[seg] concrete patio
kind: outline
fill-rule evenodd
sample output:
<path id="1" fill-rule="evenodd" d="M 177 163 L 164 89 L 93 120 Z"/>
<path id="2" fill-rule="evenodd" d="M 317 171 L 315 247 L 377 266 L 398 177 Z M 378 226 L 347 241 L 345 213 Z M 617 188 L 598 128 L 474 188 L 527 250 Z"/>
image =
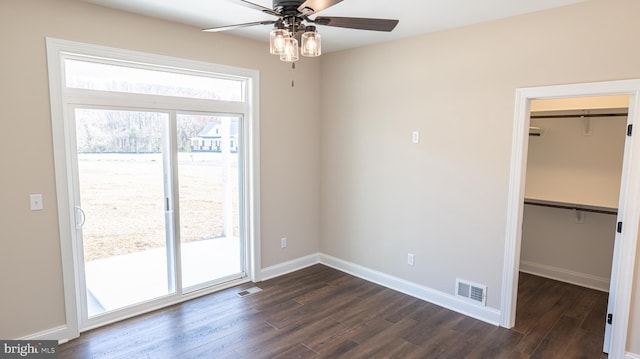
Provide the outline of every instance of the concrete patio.
<path id="1" fill-rule="evenodd" d="M 110 311 L 158 298 L 169 294 L 167 270 L 167 256 L 165 248 L 157 248 L 125 255 L 115 256 L 86 263 L 85 268 L 87 291 L 88 315 L 92 317 Z M 241 272 L 241 260 L 239 239 L 234 237 L 223 237 L 184 243 L 181 245 L 182 259 L 183 288 L 187 288 Z"/>

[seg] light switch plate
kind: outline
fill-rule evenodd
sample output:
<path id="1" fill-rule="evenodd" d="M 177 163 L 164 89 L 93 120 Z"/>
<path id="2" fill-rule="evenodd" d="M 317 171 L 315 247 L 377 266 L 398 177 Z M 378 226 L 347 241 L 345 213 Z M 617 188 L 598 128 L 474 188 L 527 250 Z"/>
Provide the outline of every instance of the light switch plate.
<path id="1" fill-rule="evenodd" d="M 412 134 L 412 143 L 416 144 L 420 142 L 420 135 L 419 131 L 413 131 Z"/>

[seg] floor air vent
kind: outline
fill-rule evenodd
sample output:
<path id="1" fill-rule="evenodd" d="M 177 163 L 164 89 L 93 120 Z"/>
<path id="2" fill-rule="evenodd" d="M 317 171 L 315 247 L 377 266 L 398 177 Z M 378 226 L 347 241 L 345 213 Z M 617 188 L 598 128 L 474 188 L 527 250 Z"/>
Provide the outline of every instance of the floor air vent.
<path id="1" fill-rule="evenodd" d="M 252 287 L 248 289 L 247 289 L 237 293 L 237 294 L 239 297 L 243 297 L 251 295 L 258 292 L 262 291 L 262 289 L 258 287 Z"/>
<path id="2" fill-rule="evenodd" d="M 481 285 L 458 279 L 456 281 L 456 296 L 457 296 L 470 302 L 473 303 L 486 306 L 486 286 Z"/>

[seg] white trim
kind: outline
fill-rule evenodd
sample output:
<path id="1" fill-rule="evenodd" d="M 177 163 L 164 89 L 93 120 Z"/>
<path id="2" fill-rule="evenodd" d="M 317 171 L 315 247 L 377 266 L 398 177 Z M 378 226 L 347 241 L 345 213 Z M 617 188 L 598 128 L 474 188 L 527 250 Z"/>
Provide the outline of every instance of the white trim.
<path id="1" fill-rule="evenodd" d="M 66 332 L 59 337 L 69 340 L 79 337 L 79 318 L 78 314 L 79 306 L 76 293 L 76 266 L 74 265 L 75 257 L 74 253 L 78 252 L 74 246 L 74 241 L 70 240 L 74 227 L 73 218 L 70 218 L 71 207 L 69 204 L 70 192 L 67 179 L 70 175 L 69 160 L 63 150 L 66 146 L 64 122 L 64 109 L 61 85 L 63 81 L 62 66 L 59 54 L 59 45 L 55 40 L 47 38 L 47 53 L 52 131 L 53 148 L 63 149 L 54 153 L 54 161 L 59 229 L 63 280 Z"/>
<path id="2" fill-rule="evenodd" d="M 262 280 L 266 280 L 281 276 L 316 264 L 320 263 L 320 254 L 316 253 L 308 256 L 298 258 L 282 263 L 278 264 L 262 269 L 261 274 Z"/>
<path id="3" fill-rule="evenodd" d="M 272 279 L 293 272 L 303 269 L 316 264 L 321 264 L 385 287 L 446 308 L 459 313 L 498 326 L 501 316 L 498 310 L 469 303 L 453 295 L 436 290 L 381 272 L 328 255 L 320 253 L 308 255 L 262 269 L 260 274 L 264 280 Z M 247 281 L 246 280 L 227 283 L 213 290 L 202 291 L 191 294 L 184 300 L 188 300 L 212 293 L 216 291 L 234 286 Z M 64 326 L 51 331 L 34 334 L 26 338 L 61 338 L 56 333 L 62 332 Z"/>
<path id="4" fill-rule="evenodd" d="M 65 336 L 68 331 L 68 329 L 66 325 L 56 327 L 43 331 L 35 333 L 17 339 L 20 340 L 57 340 L 60 344 L 64 343 L 68 341 L 67 337 Z"/>
<path id="5" fill-rule="evenodd" d="M 520 263 L 520 271 L 526 273 L 564 282 L 601 291 L 608 292 L 610 285 L 610 279 L 573 271 L 565 269 L 523 260 Z"/>
<path id="6" fill-rule="evenodd" d="M 170 305 L 178 304 L 230 288 L 236 286 L 249 282 L 249 279 L 245 278 L 220 284 L 216 286 L 190 292 L 181 296 L 179 302 L 171 301 L 158 301 L 156 305 L 148 308 L 141 312 L 134 312 L 126 313 L 116 319 L 113 319 L 86 329 L 89 330 L 106 325 L 138 316 L 164 308 Z M 64 325 L 47 330 L 27 335 L 17 340 L 58 340 L 60 344 L 67 342 L 78 337 L 69 335 L 70 332 L 68 326 Z"/>
<path id="7" fill-rule="evenodd" d="M 133 65 L 146 64 L 153 64 L 162 66 L 175 71 L 189 74 L 193 74 L 199 72 L 203 74 L 211 74 L 215 73 L 216 77 L 235 78 L 241 78 L 250 77 L 259 71 L 243 68 L 219 64 L 214 64 L 207 62 L 156 54 L 92 44 L 66 40 L 52 38 L 46 37 L 47 46 L 52 45 L 57 46 L 63 53 L 88 55 L 95 58 L 110 59 L 115 59 L 129 62 Z M 216 67 L 212 72 L 212 65 Z"/>
<path id="8" fill-rule="evenodd" d="M 260 77 L 258 71 L 254 71 L 247 91 L 249 98 L 249 112 L 250 119 L 246 119 L 246 127 L 243 132 L 244 137 L 247 144 L 246 162 L 244 171 L 246 178 L 244 181 L 246 187 L 244 190 L 246 211 L 244 220 L 248 231 L 245 235 L 247 236 L 247 240 L 246 257 L 248 261 L 245 266 L 250 280 L 256 282 L 261 281 L 261 227 L 260 216 L 261 200 L 260 202 L 261 194 L 260 185 L 261 181 L 260 172 L 260 114 Z"/>
<path id="9" fill-rule="evenodd" d="M 626 354 L 625 352 L 625 359 L 640 359 L 640 355 L 632 353 L 627 352 Z"/>
<path id="10" fill-rule="evenodd" d="M 639 227 L 638 219 L 640 216 L 640 139 L 638 141 L 640 121 L 640 79 L 635 84 L 635 92 L 633 92 L 629 109 L 628 123 L 635 126 L 635 133 L 628 140 L 623 168 L 623 174 L 619 208 L 618 221 L 623 221 L 624 227 L 621 234 L 616 234 L 616 245 L 614 251 L 614 261 L 612 271 L 612 288 L 611 293 L 615 287 L 615 301 L 609 304 L 610 313 L 614 313 L 614 318 L 611 330 L 611 349 L 608 357 L 615 358 L 622 355 L 626 348 L 631 308 L 631 301 L 634 279 Z"/>
<path id="11" fill-rule="evenodd" d="M 61 338 L 72 339 L 79 336 L 81 315 L 79 311 L 82 300 L 78 291 L 79 285 L 76 279 L 81 275 L 74 264 L 77 260 L 77 242 L 72 240 L 75 230 L 75 225 L 71 209 L 73 208 L 72 189 L 69 185 L 69 178 L 72 178 L 72 162 L 67 153 L 68 141 L 65 120 L 65 103 L 69 104 L 79 100 L 83 103 L 130 105 L 163 110 L 179 109 L 204 111 L 218 113 L 227 112 L 242 115 L 245 121 L 244 141 L 246 149 L 244 165 L 245 185 L 244 189 L 245 221 L 247 228 L 245 235 L 247 242 L 245 262 L 248 279 L 255 281 L 260 279 L 260 193 L 259 90 L 259 71 L 159 55 L 56 39 L 46 38 L 48 62 L 51 115 L 54 150 L 56 185 L 64 292 L 66 329 L 65 333 L 60 334 Z M 246 84 L 246 102 L 225 103 L 221 101 L 168 97 L 163 97 L 161 102 L 151 96 L 131 94 L 105 93 L 95 96 L 92 92 L 63 88 L 64 71 L 61 59 L 71 54 L 84 54 L 98 58 L 116 59 L 138 64 L 146 63 L 180 72 L 210 76 L 243 79 Z M 193 295 L 187 293 L 173 299 L 180 302 L 208 292 L 204 291 Z M 168 301 L 161 299 L 154 303 L 150 303 L 144 310 L 150 310 Z M 135 101 L 130 103 L 131 97 L 135 97 Z M 131 313 L 123 312 L 126 316 Z"/>
<path id="12" fill-rule="evenodd" d="M 414 297 L 443 307 L 473 318 L 495 325 L 499 325 L 500 312 L 496 309 L 474 305 L 460 299 L 451 294 L 446 293 L 430 288 L 362 266 L 334 257 L 324 254 L 320 254 L 320 263 L 352 275 Z"/>
<path id="13" fill-rule="evenodd" d="M 170 306 L 186 302 L 190 300 L 211 294 L 236 286 L 246 283 L 250 281 L 248 277 L 218 284 L 217 285 L 185 293 L 179 296 L 177 300 L 173 297 L 152 301 L 154 303 L 141 309 L 134 309 L 130 310 L 126 309 L 122 310 L 116 315 L 110 316 L 108 313 L 101 322 L 88 325 L 83 331 L 87 331 L 101 327 L 131 318 L 137 317 L 147 313 L 166 308 Z"/>
<path id="14" fill-rule="evenodd" d="M 518 285 L 518 275 L 513 271 L 519 269 L 520 265 L 521 239 L 522 231 L 524 206 L 520 204 L 524 202 L 525 169 L 524 165 L 527 158 L 528 142 L 524 138 L 528 138 L 529 116 L 524 116 L 523 121 L 514 121 L 512 150 L 511 151 L 511 172 L 510 176 L 506 222 L 506 237 L 503 270 L 503 284 L 501 294 L 501 309 L 502 317 L 499 324 L 503 327 L 510 328 L 515 325 L 516 304 Z M 516 91 L 515 116 L 517 120 L 522 113 L 528 114 L 530 110 L 530 103 L 521 91 Z"/>
<path id="15" fill-rule="evenodd" d="M 629 110 L 629 123 L 640 124 L 640 80 L 623 80 L 618 81 L 526 88 L 516 89 L 516 96 L 510 177 L 508 198 L 501 306 L 501 325 L 508 328 L 514 326 L 520 256 L 521 232 L 527 148 L 528 144 L 529 102 L 534 99 L 612 95 L 630 95 L 632 99 Z M 638 235 L 638 219 L 640 215 L 640 162 L 640 142 L 634 139 L 639 136 L 637 127 L 635 133 L 628 141 L 632 150 L 625 152 L 625 165 L 629 168 L 623 168 L 623 185 L 621 189 L 618 221 L 624 221 L 624 233 L 616 235 L 616 245 L 614 251 L 614 263 L 612 269 L 610 296 L 615 314 L 612 326 L 611 342 L 609 356 L 613 358 L 622 358 L 626 343 L 630 311 L 632 287 Z"/>
<path id="16" fill-rule="evenodd" d="M 262 269 L 263 280 L 267 280 L 293 272 L 319 263 L 343 272 L 417 298 L 494 325 L 499 325 L 500 314 L 498 310 L 469 303 L 453 295 L 439 291 L 393 276 L 322 253 L 316 253 Z"/>

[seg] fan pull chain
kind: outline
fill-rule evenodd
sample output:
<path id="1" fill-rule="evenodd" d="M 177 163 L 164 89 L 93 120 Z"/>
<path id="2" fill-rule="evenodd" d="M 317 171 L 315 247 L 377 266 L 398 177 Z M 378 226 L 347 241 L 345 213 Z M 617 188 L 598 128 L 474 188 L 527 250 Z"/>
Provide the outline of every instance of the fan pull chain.
<path id="1" fill-rule="evenodd" d="M 295 62 L 292 62 L 292 78 L 291 87 L 294 88 L 295 86 Z"/>

